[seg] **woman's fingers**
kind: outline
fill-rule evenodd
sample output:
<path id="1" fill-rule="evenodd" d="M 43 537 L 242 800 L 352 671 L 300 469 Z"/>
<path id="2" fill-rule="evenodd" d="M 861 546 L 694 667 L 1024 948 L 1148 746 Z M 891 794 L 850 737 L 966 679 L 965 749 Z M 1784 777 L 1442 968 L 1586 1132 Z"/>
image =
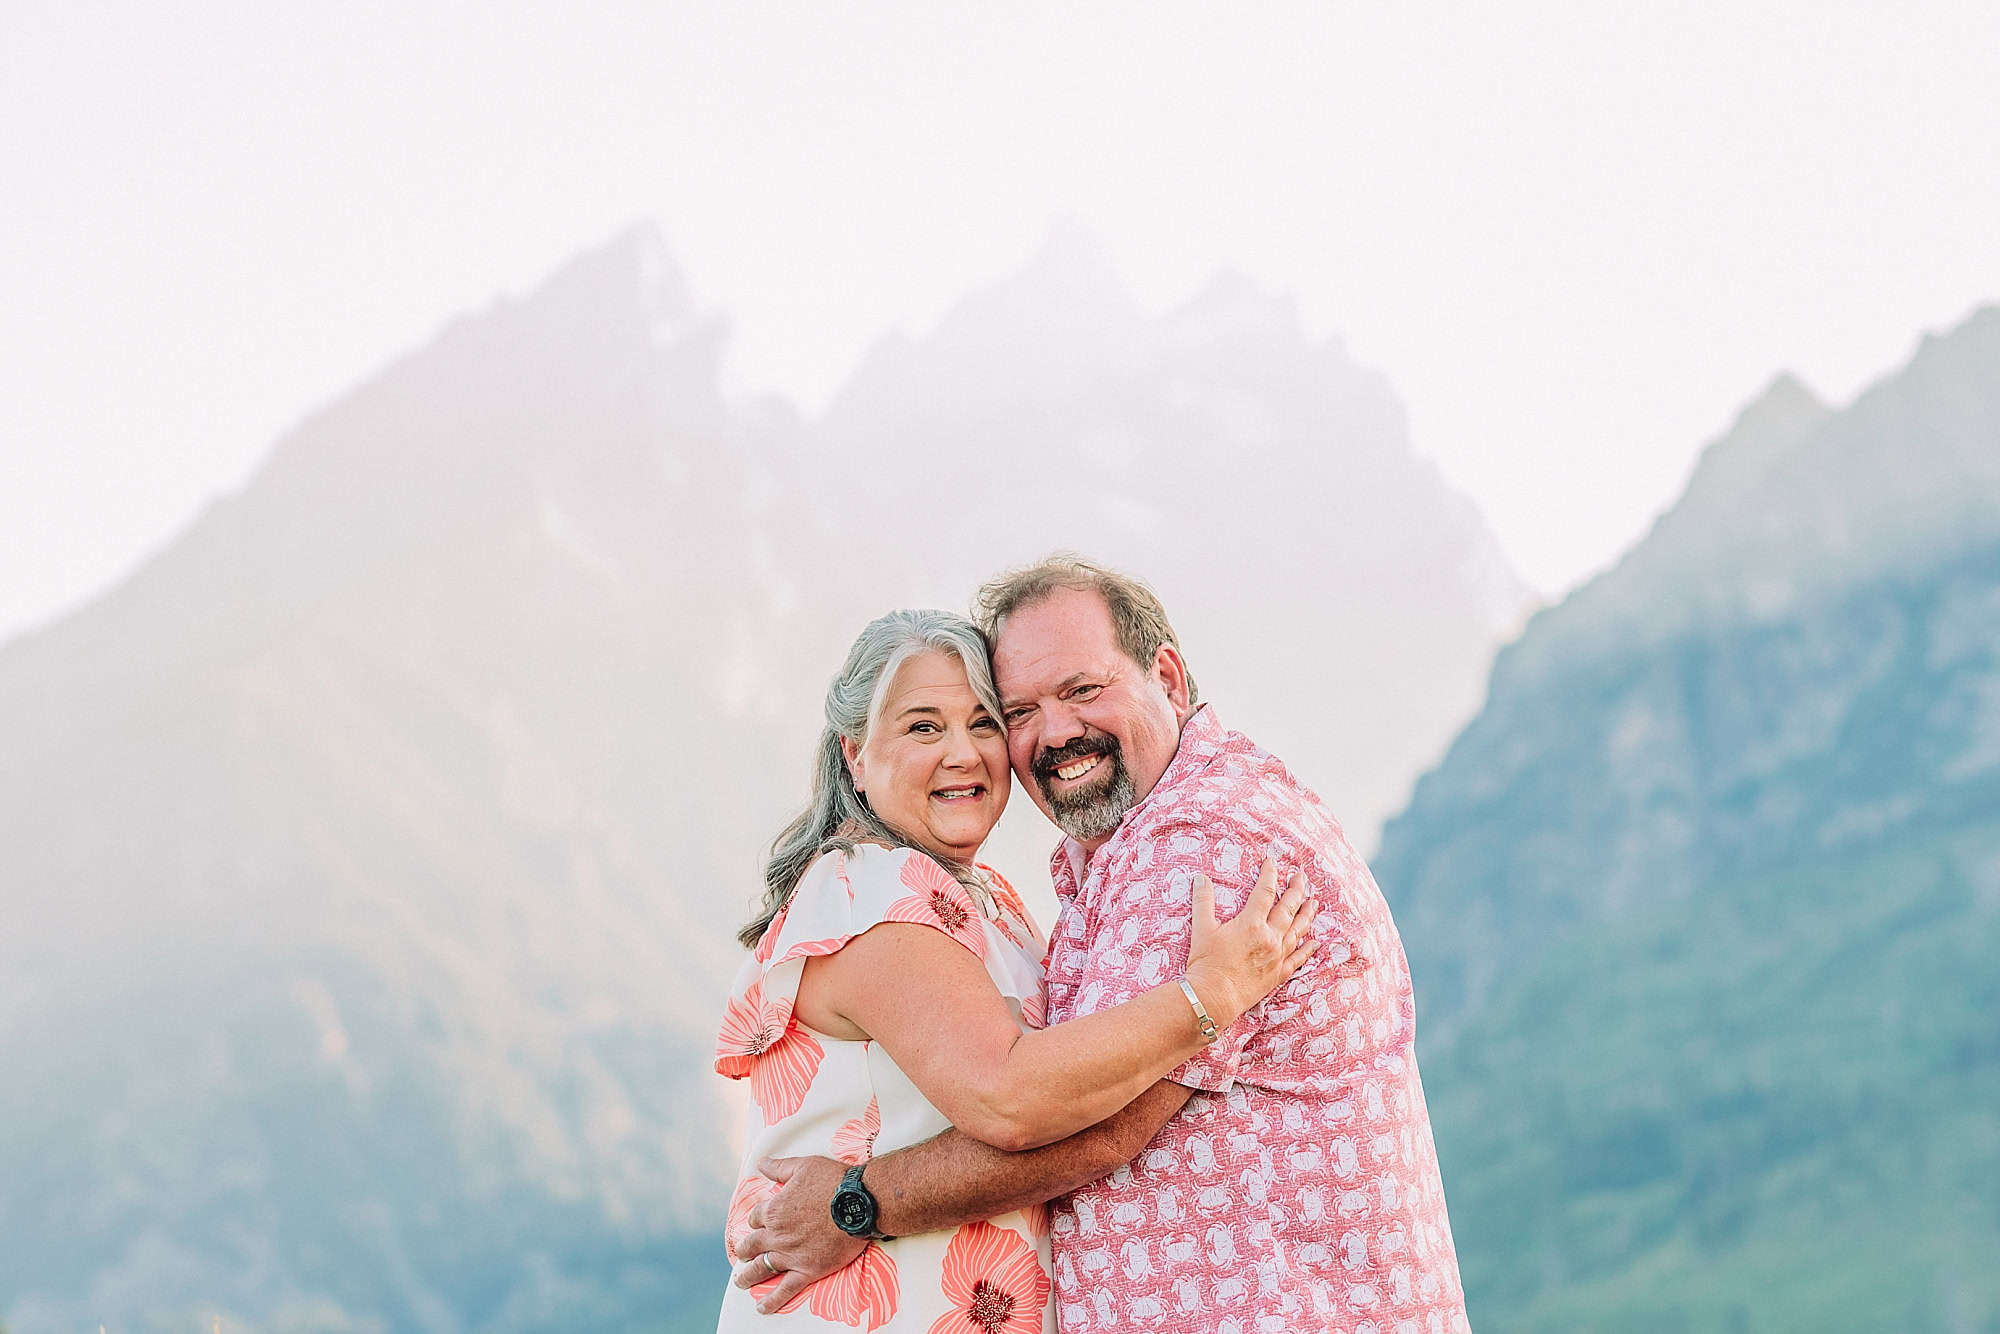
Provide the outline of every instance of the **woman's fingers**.
<path id="1" fill-rule="evenodd" d="M 1258 879 L 1244 906 L 1246 913 L 1254 908 L 1269 914 L 1277 897 L 1278 875 L 1278 865 L 1274 858 L 1267 855 L 1263 861 Z"/>
<path id="2" fill-rule="evenodd" d="M 1284 896 L 1271 905 L 1269 917 L 1273 925 L 1281 930 L 1287 928 L 1300 914 L 1312 895 L 1310 884 L 1302 871 L 1295 870 L 1291 873 Z"/>
<path id="3" fill-rule="evenodd" d="M 1193 901 L 1193 927 L 1198 932 L 1204 934 L 1214 931 L 1218 925 L 1214 904 L 1214 886 L 1206 875 L 1197 873 L 1190 884 Z"/>
<path id="4" fill-rule="evenodd" d="M 1285 964 L 1285 974 L 1288 978 L 1298 972 L 1310 959 L 1316 951 L 1319 942 L 1309 936 L 1292 947 Z"/>

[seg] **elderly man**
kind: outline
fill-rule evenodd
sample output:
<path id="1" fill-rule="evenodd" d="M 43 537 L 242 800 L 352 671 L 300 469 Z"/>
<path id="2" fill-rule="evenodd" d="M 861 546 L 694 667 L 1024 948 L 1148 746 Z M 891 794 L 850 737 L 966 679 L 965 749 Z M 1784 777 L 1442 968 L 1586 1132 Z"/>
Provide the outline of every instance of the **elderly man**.
<path id="1" fill-rule="evenodd" d="M 1400 938 L 1371 875 L 1322 804 L 1279 761 L 1221 723 L 1200 698 L 1163 608 L 1143 583 L 1074 558 L 1058 555 L 982 588 L 977 609 L 990 638 L 1013 768 L 1066 838 L 1051 861 L 1060 910 L 1045 965 L 1050 1023 L 1098 1012 L 1178 974 L 1188 955 L 1190 879 L 1201 872 L 1215 879 L 1219 909 L 1239 907 L 1266 852 L 1305 870 L 1318 895 L 1320 949 L 1302 972 L 1119 1114 L 1059 1144 L 1008 1154 L 954 1132 L 868 1162 L 861 1183 L 875 1197 L 874 1229 L 895 1236 L 931 1231 L 1051 1199 L 1056 1309 L 1061 1330 L 1254 1331 L 1339 1330 L 1434 1334 L 1467 1329 L 1458 1270 L 1413 1044 L 1414 999 Z M 787 1186 L 761 1209 L 742 1253 L 775 1252 L 788 1273 L 762 1307 L 777 1310 L 805 1283 L 844 1264 L 861 1246 L 835 1226 L 830 1212 L 844 1164 L 805 1158 L 767 1166 Z"/>

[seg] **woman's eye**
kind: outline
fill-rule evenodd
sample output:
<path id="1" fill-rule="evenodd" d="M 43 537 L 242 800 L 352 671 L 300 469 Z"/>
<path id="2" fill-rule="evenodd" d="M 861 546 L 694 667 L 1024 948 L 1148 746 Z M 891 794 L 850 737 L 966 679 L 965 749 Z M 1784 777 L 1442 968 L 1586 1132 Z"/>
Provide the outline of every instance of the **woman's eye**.
<path id="1" fill-rule="evenodd" d="M 938 730 L 934 723 L 920 721 L 913 724 L 910 730 L 914 733 L 927 734 Z"/>
<path id="2" fill-rule="evenodd" d="M 982 716 L 973 722 L 972 727 L 976 729 L 997 730 L 998 724 L 992 717 Z"/>

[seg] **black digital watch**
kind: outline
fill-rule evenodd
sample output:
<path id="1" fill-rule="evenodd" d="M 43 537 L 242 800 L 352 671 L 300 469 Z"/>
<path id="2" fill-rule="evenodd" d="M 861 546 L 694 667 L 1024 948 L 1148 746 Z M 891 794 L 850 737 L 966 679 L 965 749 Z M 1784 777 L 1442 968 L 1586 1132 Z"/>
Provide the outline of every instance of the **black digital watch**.
<path id="1" fill-rule="evenodd" d="M 876 1199 L 861 1180 L 865 1163 L 852 1165 L 844 1175 L 832 1198 L 831 1215 L 836 1226 L 849 1235 L 876 1241 L 885 1241 L 893 1239 L 877 1229 L 878 1205 Z"/>

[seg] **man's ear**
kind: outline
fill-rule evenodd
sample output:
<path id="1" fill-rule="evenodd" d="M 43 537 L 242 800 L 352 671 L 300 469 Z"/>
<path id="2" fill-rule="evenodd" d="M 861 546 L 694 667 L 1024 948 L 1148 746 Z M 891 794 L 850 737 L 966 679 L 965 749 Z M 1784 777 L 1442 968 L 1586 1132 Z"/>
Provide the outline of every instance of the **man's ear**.
<path id="1" fill-rule="evenodd" d="M 859 793 L 865 793 L 864 766 L 861 748 L 848 738 L 840 737 L 840 744 L 855 790 Z"/>
<path id="2" fill-rule="evenodd" d="M 1152 674 L 1162 687 L 1179 718 L 1184 721 L 1190 709 L 1190 696 L 1187 671 L 1178 651 L 1170 644 L 1163 643 L 1156 652 Z"/>

